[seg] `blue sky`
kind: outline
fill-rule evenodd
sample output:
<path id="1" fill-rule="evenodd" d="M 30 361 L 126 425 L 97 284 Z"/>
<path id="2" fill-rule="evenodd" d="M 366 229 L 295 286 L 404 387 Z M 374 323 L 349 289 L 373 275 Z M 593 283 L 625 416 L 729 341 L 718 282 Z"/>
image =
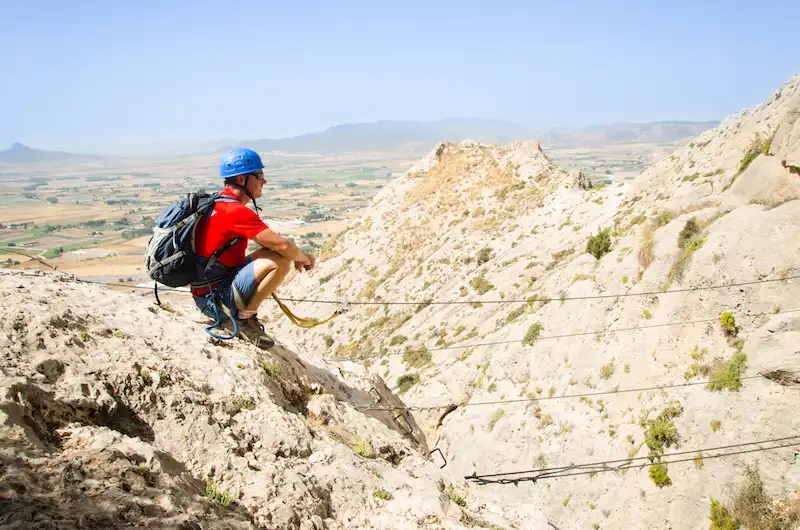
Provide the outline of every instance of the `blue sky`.
<path id="1" fill-rule="evenodd" d="M 430 120 L 451 117 L 487 117 L 519 121 L 533 126 L 580 125 L 626 121 L 720 119 L 737 110 L 760 103 L 792 75 L 800 72 L 800 35 L 792 26 L 800 17 L 800 1 L 774 1 L 764 5 L 735 1 L 548 1 L 312 2 L 174 0 L 129 2 L 80 0 L 71 1 L 0 0 L 0 149 L 16 141 L 43 148 L 91 152 L 122 151 L 158 143 L 292 136 L 342 123 L 388 119 Z"/>

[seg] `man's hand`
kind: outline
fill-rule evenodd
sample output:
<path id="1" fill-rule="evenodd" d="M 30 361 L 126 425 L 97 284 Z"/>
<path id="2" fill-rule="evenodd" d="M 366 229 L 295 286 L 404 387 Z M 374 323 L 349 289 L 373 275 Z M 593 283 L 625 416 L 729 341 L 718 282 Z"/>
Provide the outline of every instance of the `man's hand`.
<path id="1" fill-rule="evenodd" d="M 315 265 L 315 256 L 308 254 L 304 254 L 305 260 L 297 261 L 295 263 L 296 270 L 300 272 L 308 271 L 313 269 Z"/>

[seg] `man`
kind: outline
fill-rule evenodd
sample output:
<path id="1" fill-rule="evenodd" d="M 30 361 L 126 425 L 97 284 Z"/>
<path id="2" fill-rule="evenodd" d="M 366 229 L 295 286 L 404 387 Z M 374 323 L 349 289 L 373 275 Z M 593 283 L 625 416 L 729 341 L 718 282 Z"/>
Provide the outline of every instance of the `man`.
<path id="1" fill-rule="evenodd" d="M 259 347 L 270 347 L 275 343 L 265 335 L 257 316 L 259 305 L 277 289 L 293 266 L 300 272 L 313 269 L 315 262 L 314 256 L 302 252 L 295 244 L 271 230 L 247 204 L 251 199 L 257 211 L 256 199 L 261 197 L 265 178 L 263 171 L 264 166 L 258 154 L 250 149 L 238 148 L 230 151 L 221 158 L 219 165 L 219 177 L 225 180 L 221 198 L 226 202 L 217 202 L 206 218 L 197 225 L 196 250 L 202 266 L 218 250 L 235 238 L 240 238 L 219 256 L 209 275 L 211 289 L 215 289 L 236 320 L 241 334 Z M 205 315 L 213 317 L 213 310 L 205 296 L 210 290 L 205 284 L 193 284 L 192 291 L 196 305 Z M 262 247 L 246 256 L 248 240 L 252 240 Z M 230 326 L 227 319 L 224 326 Z"/>

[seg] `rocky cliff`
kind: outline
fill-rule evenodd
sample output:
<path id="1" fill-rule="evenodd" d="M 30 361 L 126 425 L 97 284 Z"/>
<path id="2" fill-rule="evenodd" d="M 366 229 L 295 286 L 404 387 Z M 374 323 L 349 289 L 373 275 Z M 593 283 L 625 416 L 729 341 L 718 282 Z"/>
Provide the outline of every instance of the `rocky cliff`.
<path id="1" fill-rule="evenodd" d="M 208 323 L 189 305 L 176 300 L 156 307 L 150 297 L 77 282 L 62 275 L 5 270 L 0 276 L 0 503 L 0 528 L 74 528 L 293 529 L 311 530 L 365 528 L 546 528 L 545 518 L 534 505 L 511 503 L 472 491 L 463 478 L 441 469 L 441 457 L 431 455 L 411 415 L 361 409 L 369 405 L 397 400 L 377 376 L 340 369 L 314 355 L 301 355 L 278 345 L 266 353 L 240 341 L 212 343 L 202 329 Z"/>
<path id="2" fill-rule="evenodd" d="M 765 377 L 800 370 L 800 268 L 800 169 L 800 76 L 793 77 L 761 105 L 732 116 L 628 182 L 598 189 L 553 165 L 535 141 L 492 147 L 473 142 L 443 143 L 376 197 L 367 215 L 325 246 L 318 269 L 281 289 L 281 297 L 321 302 L 352 301 L 352 311 L 313 331 L 297 330 L 275 311 L 270 325 L 291 348 L 340 360 L 345 371 L 366 369 L 391 383 L 421 427 L 431 448 L 437 447 L 447 456 L 449 470 L 468 476 L 614 460 L 655 465 L 512 484 L 482 484 L 478 488 L 514 502 L 535 504 L 560 528 L 706 528 L 714 501 L 747 523 L 736 497 L 743 480 L 763 481 L 764 491 L 779 498 L 798 491 L 800 468 L 790 448 L 723 456 L 699 450 L 798 435 L 800 391 L 791 377 Z M 323 317 L 334 305 L 296 301 L 296 312 Z M 689 450 L 688 462 L 669 463 L 664 454 Z M 784 528 L 798 521 L 786 515 Z"/>

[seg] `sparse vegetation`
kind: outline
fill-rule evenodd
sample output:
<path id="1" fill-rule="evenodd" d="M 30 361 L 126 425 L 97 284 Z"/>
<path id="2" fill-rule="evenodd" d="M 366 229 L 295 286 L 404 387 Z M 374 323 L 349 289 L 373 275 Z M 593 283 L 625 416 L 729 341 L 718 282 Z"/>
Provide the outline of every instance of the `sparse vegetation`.
<path id="1" fill-rule="evenodd" d="M 712 498 L 710 506 L 710 513 L 709 518 L 711 522 L 708 530 L 737 530 L 741 527 L 734 519 L 726 508 L 718 501 Z"/>
<path id="2" fill-rule="evenodd" d="M 529 327 L 522 341 L 522 345 L 533 345 L 539 336 L 543 328 L 539 322 L 533 322 Z"/>
<path id="3" fill-rule="evenodd" d="M 615 370 L 615 366 L 613 360 L 607 364 L 602 366 L 600 372 L 600 378 L 605 380 L 610 378 L 613 374 Z"/>
<path id="4" fill-rule="evenodd" d="M 421 368 L 429 364 L 432 359 L 432 354 L 424 346 L 419 349 L 414 349 L 407 347 L 403 355 L 403 362 L 410 368 Z"/>
<path id="5" fill-rule="evenodd" d="M 464 497 L 459 493 L 451 483 L 446 489 L 445 492 L 448 498 L 459 506 L 466 507 L 466 501 Z"/>
<path id="6" fill-rule="evenodd" d="M 386 501 L 389 501 L 393 499 L 393 496 L 386 490 L 382 488 L 381 488 L 374 490 L 374 496 L 379 499 Z"/>
<path id="7" fill-rule="evenodd" d="M 227 490 L 221 489 L 218 483 L 212 480 L 207 480 L 206 485 L 206 497 L 215 501 L 224 508 L 228 508 L 233 501 L 233 498 Z"/>
<path id="8" fill-rule="evenodd" d="M 747 357 L 744 351 L 737 351 L 727 363 L 725 363 L 712 373 L 711 377 L 712 381 L 708 384 L 708 389 L 712 391 L 719 391 L 723 390 L 736 391 L 740 390 L 742 386 L 741 376 L 745 369 L 747 364 Z"/>
<path id="9" fill-rule="evenodd" d="M 738 334 L 738 330 L 736 326 L 735 319 L 730 312 L 725 312 L 720 315 L 720 323 L 723 329 L 723 331 L 727 336 L 734 337 Z"/>
<path id="10" fill-rule="evenodd" d="M 397 379 L 398 392 L 402 394 L 408 391 L 410 388 L 419 383 L 420 379 L 419 375 L 414 373 L 415 374 L 405 374 L 401 376 Z"/>
<path id="11" fill-rule="evenodd" d="M 484 294 L 495 288 L 494 285 L 489 282 L 482 274 L 473 278 L 470 282 L 471 287 L 479 294 Z"/>
<path id="12" fill-rule="evenodd" d="M 354 443 L 353 449 L 355 453 L 366 458 L 371 458 L 374 452 L 373 447 L 370 440 L 361 436 L 357 436 Z"/>
<path id="13" fill-rule="evenodd" d="M 490 247 L 482 247 L 478 252 L 476 259 L 478 265 L 481 265 L 489 261 L 494 258 L 494 253 Z"/>
<path id="14" fill-rule="evenodd" d="M 774 530 L 795 529 L 800 521 L 800 498 L 796 495 L 776 499 L 769 496 L 765 489 L 757 467 L 749 465 L 744 469 L 743 479 L 732 499 L 732 508 L 729 510 L 721 503 L 713 498 L 710 507 L 711 530 L 736 530 L 740 528 Z"/>
<path id="15" fill-rule="evenodd" d="M 495 412 L 492 416 L 488 425 L 488 428 L 489 432 L 492 432 L 497 422 L 503 417 L 505 413 L 503 409 L 499 409 L 499 410 Z"/>
<path id="16" fill-rule="evenodd" d="M 667 469 L 665 464 L 661 462 L 651 465 L 649 471 L 649 476 L 656 485 L 661 488 L 671 485 L 672 483 L 671 479 L 667 473 Z"/>
<path id="17" fill-rule="evenodd" d="M 678 239 L 678 246 L 681 251 L 670 269 L 667 282 L 664 286 L 664 290 L 668 289 L 673 282 L 682 278 L 686 264 L 693 253 L 700 249 L 704 244 L 706 240 L 706 236 L 700 233 L 700 228 L 695 219 L 693 218 L 688 220 L 679 234 Z"/>
<path id="18" fill-rule="evenodd" d="M 390 346 L 393 346 L 400 345 L 407 341 L 407 337 L 406 337 L 402 335 L 394 335 L 390 341 Z"/>
<path id="19" fill-rule="evenodd" d="M 609 252 L 611 247 L 611 236 L 608 228 L 600 230 L 599 228 L 597 234 L 589 237 L 586 247 L 586 251 L 597 259 L 601 259 L 603 255 Z"/>
<path id="20" fill-rule="evenodd" d="M 275 361 L 268 361 L 262 358 L 259 363 L 261 367 L 265 374 L 274 379 L 279 377 L 282 373 L 282 368 L 279 362 Z"/>
<path id="21" fill-rule="evenodd" d="M 710 426 L 713 432 L 717 432 L 721 427 L 721 422 L 718 420 L 713 420 L 710 422 Z"/>
<path id="22" fill-rule="evenodd" d="M 649 476 L 659 488 L 673 484 L 667 472 L 666 464 L 661 462 L 661 457 L 664 453 L 664 449 L 678 444 L 679 436 L 672 420 L 683 412 L 682 406 L 677 401 L 662 410 L 655 420 L 646 419 L 641 422 L 641 426 L 645 429 L 645 443 L 649 449 L 650 460 L 656 463 L 649 469 Z"/>

